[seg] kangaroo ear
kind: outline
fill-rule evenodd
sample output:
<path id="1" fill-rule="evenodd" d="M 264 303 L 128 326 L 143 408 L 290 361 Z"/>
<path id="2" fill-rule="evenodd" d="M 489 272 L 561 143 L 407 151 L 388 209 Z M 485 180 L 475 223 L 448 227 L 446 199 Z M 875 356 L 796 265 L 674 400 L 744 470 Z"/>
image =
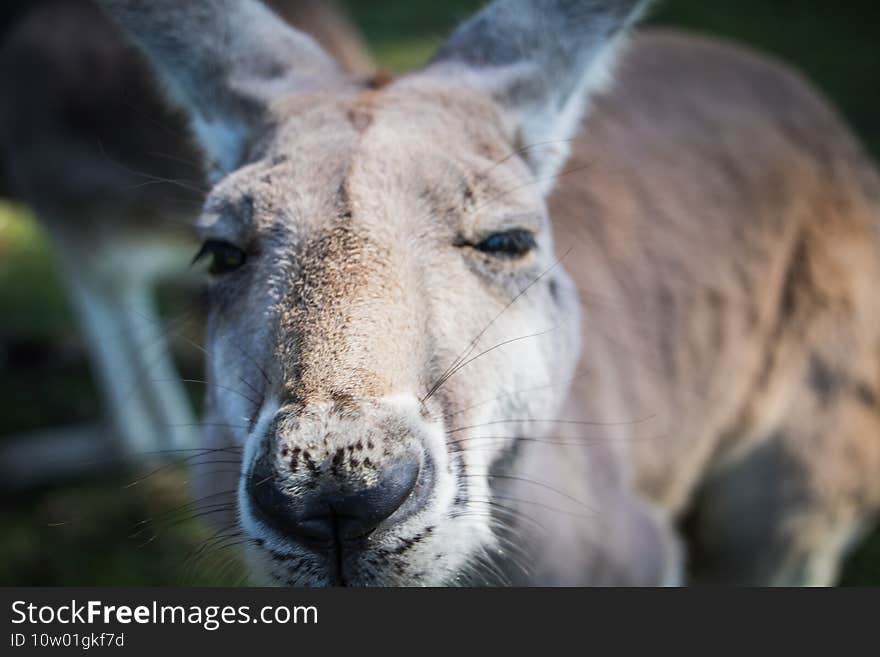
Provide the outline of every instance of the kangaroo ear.
<path id="1" fill-rule="evenodd" d="M 189 113 L 195 137 L 207 155 L 213 177 L 217 178 L 240 165 L 248 139 L 264 120 L 266 107 L 273 97 L 299 89 L 322 86 L 345 78 L 342 70 L 311 38 L 291 28 L 260 2 L 248 0 L 97 0 L 145 54 L 173 99 Z"/>
<path id="2" fill-rule="evenodd" d="M 547 193 L 552 186 L 552 179 L 568 155 L 568 141 L 575 133 L 586 109 L 589 96 L 606 82 L 620 38 L 648 4 L 647 0 L 496 0 L 459 27 L 441 48 L 426 69 L 426 73 L 450 77 L 488 92 L 502 109 L 514 132 L 517 147 L 523 148 L 523 156 Z"/>

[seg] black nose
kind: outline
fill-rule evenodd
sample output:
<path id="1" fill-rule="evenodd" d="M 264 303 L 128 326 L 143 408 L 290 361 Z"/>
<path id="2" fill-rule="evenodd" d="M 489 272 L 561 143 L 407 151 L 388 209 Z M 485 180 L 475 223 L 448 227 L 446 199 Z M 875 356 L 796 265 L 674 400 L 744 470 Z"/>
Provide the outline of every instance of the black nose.
<path id="1" fill-rule="evenodd" d="M 412 454 L 398 459 L 379 472 L 379 478 L 372 486 L 349 489 L 339 486 L 335 480 L 326 482 L 317 481 L 314 488 L 303 490 L 299 486 L 296 492 L 287 492 L 280 487 L 284 479 L 275 476 L 265 463 L 259 461 L 248 481 L 248 491 L 256 509 L 266 522 L 282 533 L 296 540 L 330 546 L 339 541 L 352 540 L 366 536 L 398 510 L 411 495 L 416 486 L 421 469 L 418 455 Z"/>

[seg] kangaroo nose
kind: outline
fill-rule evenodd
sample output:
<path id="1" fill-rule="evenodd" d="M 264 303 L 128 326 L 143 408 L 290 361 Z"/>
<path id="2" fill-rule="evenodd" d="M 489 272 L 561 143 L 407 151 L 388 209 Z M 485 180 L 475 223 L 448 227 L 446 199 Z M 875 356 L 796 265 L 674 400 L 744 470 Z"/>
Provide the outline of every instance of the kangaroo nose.
<path id="1" fill-rule="evenodd" d="M 398 459 L 381 471 L 378 480 L 374 485 L 353 490 L 328 490 L 318 485 L 315 489 L 288 493 L 279 487 L 280 481 L 263 467 L 255 467 L 249 479 L 248 490 L 256 508 L 275 529 L 295 540 L 326 546 L 333 545 L 338 541 L 353 540 L 367 535 L 399 509 L 410 496 L 416 486 L 421 468 L 418 455 L 413 454 Z"/>

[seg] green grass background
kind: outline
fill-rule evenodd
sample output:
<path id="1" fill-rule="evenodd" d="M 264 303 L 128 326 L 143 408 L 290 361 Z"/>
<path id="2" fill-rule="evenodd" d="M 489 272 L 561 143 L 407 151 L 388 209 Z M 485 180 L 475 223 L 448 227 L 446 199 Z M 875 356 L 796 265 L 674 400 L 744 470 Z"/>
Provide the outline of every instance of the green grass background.
<path id="1" fill-rule="evenodd" d="M 186 475 L 182 468 L 168 468 L 132 486 L 139 473 L 115 471 L 95 480 L 62 483 L 25 494 L 0 496 L 0 584 L 54 585 L 63 584 L 227 584 L 239 581 L 242 572 L 232 549 L 198 552 L 212 530 L 184 513 L 172 511 L 187 501 Z M 43 231 L 33 222 L 26 208 L 0 203 L 0 435 L 91 420 L 100 416 L 100 404 L 89 372 L 83 348 Z M 880 155 L 880 3 L 861 0 L 831 2 L 816 0 L 673 0 L 657 5 L 647 22 L 682 27 L 726 36 L 771 52 L 798 67 L 832 98 L 875 156 Z M 425 62 L 448 30 L 480 4 L 471 0 L 432 2 L 393 0 L 349 0 L 344 3 L 362 29 L 382 66 L 401 71 Z M 846 564 L 844 584 L 880 584 L 880 533 L 874 532 Z M 199 378 L 199 355 L 180 340 L 174 350 L 184 372 Z M 187 304 L 172 290 L 163 295 L 163 306 L 171 317 Z M 145 520 L 160 519 L 145 528 Z M 198 337 L 196 325 L 190 337 Z"/>

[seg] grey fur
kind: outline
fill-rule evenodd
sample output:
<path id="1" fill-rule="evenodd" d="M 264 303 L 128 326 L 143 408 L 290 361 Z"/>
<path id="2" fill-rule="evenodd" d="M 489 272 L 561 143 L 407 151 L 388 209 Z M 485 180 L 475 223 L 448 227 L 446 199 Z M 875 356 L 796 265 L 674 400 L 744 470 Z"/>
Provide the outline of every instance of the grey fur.
<path id="1" fill-rule="evenodd" d="M 472 83 L 488 92 L 513 119 L 523 146 L 570 138 L 579 123 L 588 94 L 604 82 L 606 62 L 603 55 L 641 14 L 649 3 L 645 0 L 503 0 L 489 5 L 458 28 L 436 54 L 429 68 L 470 79 Z M 534 149 L 526 155 L 538 176 L 546 176 L 567 154 L 567 149 Z M 556 153 L 547 167 L 540 159 Z"/>
<path id="2" fill-rule="evenodd" d="M 136 0 L 98 0 L 143 50 L 173 97 L 190 112 L 196 134 L 206 151 L 216 174 L 227 173 L 241 163 L 247 140 L 262 122 L 266 104 L 279 95 L 298 89 L 305 89 L 343 77 L 341 69 L 312 38 L 288 26 L 262 3 L 251 0 L 207 0 L 181 3 L 174 0 L 143 2 Z"/>

